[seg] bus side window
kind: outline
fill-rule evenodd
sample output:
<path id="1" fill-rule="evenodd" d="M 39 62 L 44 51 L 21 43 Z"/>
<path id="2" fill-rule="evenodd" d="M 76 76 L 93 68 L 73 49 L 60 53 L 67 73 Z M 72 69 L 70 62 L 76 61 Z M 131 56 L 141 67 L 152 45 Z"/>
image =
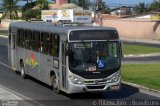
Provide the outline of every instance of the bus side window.
<path id="1" fill-rule="evenodd" d="M 17 32 L 17 45 L 20 46 L 20 29 L 18 29 Z"/>
<path id="2" fill-rule="evenodd" d="M 16 42 L 18 42 L 16 44 L 20 47 L 24 47 L 24 38 L 23 33 L 24 35 L 24 30 L 22 29 L 18 29 L 17 32 L 17 38 Z"/>
<path id="3" fill-rule="evenodd" d="M 56 34 L 51 34 L 50 37 L 51 38 L 50 41 L 50 54 L 53 56 L 58 57 L 59 55 L 59 44 L 60 40 L 58 35 Z"/>
<path id="4" fill-rule="evenodd" d="M 32 43 L 31 45 L 32 37 L 32 31 L 31 30 L 27 30 L 26 43 L 26 48 L 31 50 L 32 48 Z"/>
<path id="5" fill-rule="evenodd" d="M 11 45 L 11 28 L 9 28 L 9 45 Z"/>
<path id="6" fill-rule="evenodd" d="M 109 43 L 108 46 L 108 48 L 110 52 L 109 51 L 109 56 L 116 57 L 117 57 L 117 44 L 113 43 Z"/>
<path id="7" fill-rule="evenodd" d="M 36 31 L 33 32 L 33 37 L 32 44 L 33 50 L 38 51 L 40 50 L 40 32 Z"/>
<path id="8" fill-rule="evenodd" d="M 45 54 L 49 54 L 49 33 L 43 32 L 41 32 L 41 52 Z"/>
<path id="9" fill-rule="evenodd" d="M 26 47 L 26 43 L 27 35 L 27 30 L 24 30 L 24 35 L 23 33 L 24 37 L 24 42 L 23 43 L 24 47 Z"/>
<path id="10" fill-rule="evenodd" d="M 24 44 L 23 46 L 24 43 L 23 44 L 24 41 L 24 30 L 22 29 L 20 29 L 19 36 L 19 41 L 20 39 L 19 43 L 20 47 L 24 47 Z"/>

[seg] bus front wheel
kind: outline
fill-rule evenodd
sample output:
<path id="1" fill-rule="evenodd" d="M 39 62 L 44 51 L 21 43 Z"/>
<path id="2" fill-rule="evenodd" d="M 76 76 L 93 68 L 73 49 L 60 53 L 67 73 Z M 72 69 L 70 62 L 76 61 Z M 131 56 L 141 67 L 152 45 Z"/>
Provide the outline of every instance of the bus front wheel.
<path id="1" fill-rule="evenodd" d="M 60 93 L 59 85 L 58 81 L 58 77 L 57 79 L 56 75 L 52 75 L 54 76 L 51 76 L 52 84 L 53 91 L 58 94 Z"/>
<path id="2" fill-rule="evenodd" d="M 22 61 L 20 64 L 20 73 L 22 78 L 25 79 L 26 77 L 25 71 L 24 64 Z"/>

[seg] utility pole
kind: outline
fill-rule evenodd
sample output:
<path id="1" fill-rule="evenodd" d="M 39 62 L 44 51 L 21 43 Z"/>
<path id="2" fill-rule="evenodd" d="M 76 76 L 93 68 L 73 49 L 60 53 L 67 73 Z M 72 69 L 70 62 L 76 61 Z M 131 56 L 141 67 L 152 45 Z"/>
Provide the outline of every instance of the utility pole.
<path id="1" fill-rule="evenodd" d="M 98 15 L 98 1 L 100 0 L 94 0 L 94 21 L 95 23 Z"/>
<path id="2" fill-rule="evenodd" d="M 100 23 L 101 27 L 102 25 L 102 21 L 101 17 L 102 19 L 101 15 L 102 5 L 102 0 L 94 0 L 94 22 L 98 21 L 96 20 L 99 19 Z"/>
<path id="3" fill-rule="evenodd" d="M 94 0 L 94 22 L 96 22 L 96 4 L 97 0 Z"/>

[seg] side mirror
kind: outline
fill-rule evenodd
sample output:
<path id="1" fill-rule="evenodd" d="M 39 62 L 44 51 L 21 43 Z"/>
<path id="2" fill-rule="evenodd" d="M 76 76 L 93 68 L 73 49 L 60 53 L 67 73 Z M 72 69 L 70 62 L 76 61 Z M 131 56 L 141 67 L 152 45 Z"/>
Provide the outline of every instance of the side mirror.
<path id="1" fill-rule="evenodd" d="M 65 55 L 68 56 L 69 56 L 70 52 L 69 54 L 69 50 L 65 50 Z"/>
<path id="2" fill-rule="evenodd" d="M 71 50 L 67 49 L 65 49 L 65 55 L 68 56 L 71 54 Z"/>
<path id="3" fill-rule="evenodd" d="M 124 42 L 120 41 L 120 50 L 121 58 L 124 58 L 123 47 L 123 43 Z"/>
<path id="4" fill-rule="evenodd" d="M 69 56 L 70 52 L 67 41 L 64 43 L 62 44 L 64 44 L 64 48 L 63 48 L 65 52 L 65 55 L 68 56 Z"/>

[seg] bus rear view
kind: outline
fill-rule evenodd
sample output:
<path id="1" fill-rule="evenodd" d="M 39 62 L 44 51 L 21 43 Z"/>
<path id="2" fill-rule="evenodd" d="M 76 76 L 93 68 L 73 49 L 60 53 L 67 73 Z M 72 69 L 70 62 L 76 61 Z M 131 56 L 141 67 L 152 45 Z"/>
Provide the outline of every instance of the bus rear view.
<path id="1" fill-rule="evenodd" d="M 68 39 L 67 56 L 68 56 L 67 60 L 68 64 L 67 71 L 68 69 L 68 93 L 87 92 L 93 91 L 97 92 L 102 91 L 106 91 L 119 90 L 121 85 L 120 80 L 121 54 L 121 43 L 119 40 L 118 34 L 116 30 L 106 30 L 102 29 L 100 30 L 76 30 L 70 31 Z"/>

